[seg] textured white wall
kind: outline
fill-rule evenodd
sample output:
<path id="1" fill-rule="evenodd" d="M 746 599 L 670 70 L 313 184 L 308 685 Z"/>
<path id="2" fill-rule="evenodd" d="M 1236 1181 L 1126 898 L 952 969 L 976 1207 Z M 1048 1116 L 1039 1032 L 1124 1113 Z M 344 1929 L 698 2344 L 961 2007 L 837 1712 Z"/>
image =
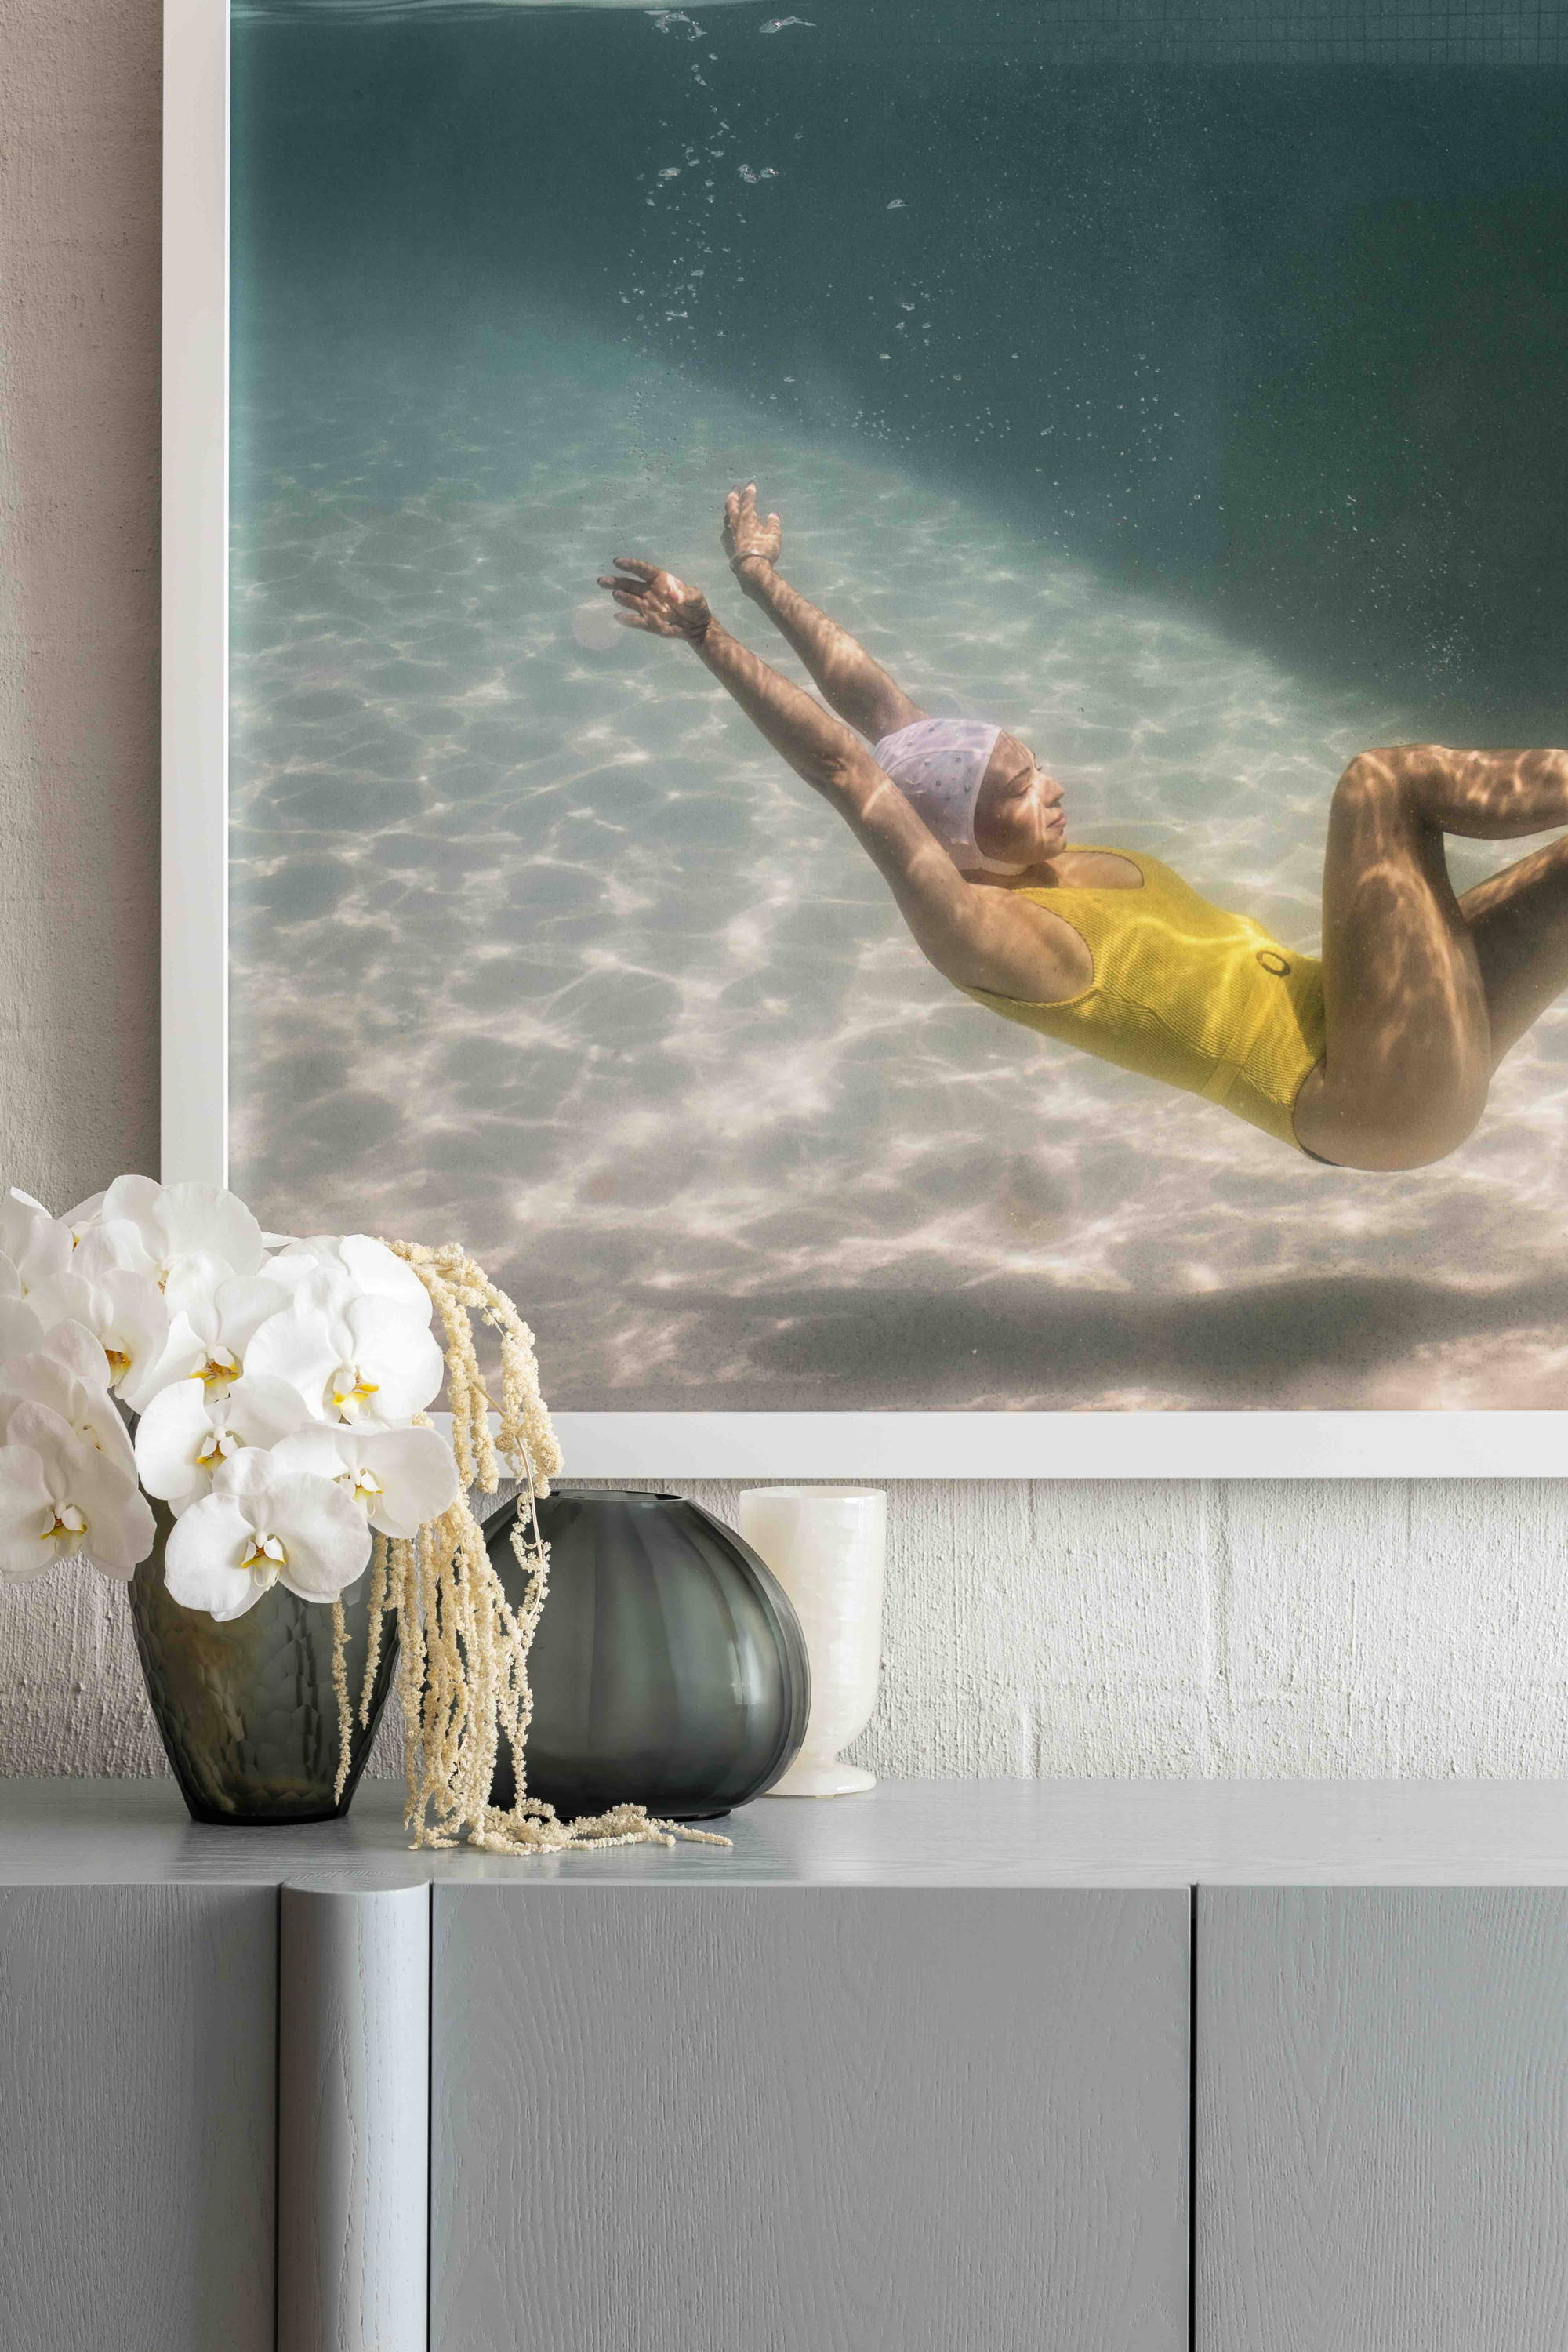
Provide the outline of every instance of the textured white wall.
<path id="1" fill-rule="evenodd" d="M 1558 1482 L 1384 1482 L 907 1483 L 889 1487 L 889 1564 L 880 1707 L 852 1757 L 889 1778 L 944 1774 L 1271 1777 L 1555 1777 L 1568 1772 L 1568 1599 L 1560 1570 L 1568 1495 Z M 681 1489 L 731 1520 L 737 1486 L 690 1482 Z"/>
<path id="2" fill-rule="evenodd" d="M 857 1755 L 885 1774 L 1568 1775 L 1568 1609 L 1562 1574 L 1568 1490 L 1551 1481 L 1492 1485 L 1331 1484 L 909 1485 L 894 1489 L 883 1702 Z M 125 1168 L 155 1165 L 157 6 L 154 0 L 0 0 L 6 67 L 0 104 L 0 1171 L 63 1206 Z M 82 1570 L 0 1594 L 0 1771 L 140 1772 L 160 1769 L 119 1591 Z M 708 1483 L 689 1490 L 727 1517 L 735 1489 Z"/>

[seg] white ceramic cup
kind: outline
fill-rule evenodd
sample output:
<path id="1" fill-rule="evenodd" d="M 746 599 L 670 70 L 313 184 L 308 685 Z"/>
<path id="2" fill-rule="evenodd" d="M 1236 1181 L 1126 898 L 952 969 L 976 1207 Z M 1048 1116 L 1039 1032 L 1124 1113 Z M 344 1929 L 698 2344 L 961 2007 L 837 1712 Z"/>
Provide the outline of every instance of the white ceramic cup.
<path id="1" fill-rule="evenodd" d="M 766 1794 L 774 1797 L 825 1797 L 864 1791 L 876 1786 L 872 1773 L 837 1760 L 837 1753 L 866 1727 L 875 1707 L 879 1680 L 886 1544 L 886 1495 L 866 1488 L 782 1486 L 744 1490 L 739 1499 L 738 1529 L 784 1588 L 800 1619 L 813 1680 L 805 1740 L 795 1763 Z"/>

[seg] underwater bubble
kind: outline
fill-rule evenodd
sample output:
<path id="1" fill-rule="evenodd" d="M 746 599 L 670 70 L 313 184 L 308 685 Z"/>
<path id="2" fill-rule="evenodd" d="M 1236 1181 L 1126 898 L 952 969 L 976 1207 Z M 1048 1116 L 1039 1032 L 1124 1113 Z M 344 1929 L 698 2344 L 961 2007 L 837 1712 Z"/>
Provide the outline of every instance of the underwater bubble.
<path id="1" fill-rule="evenodd" d="M 626 634 L 624 625 L 616 618 L 617 609 L 606 600 L 583 604 L 573 612 L 570 625 L 572 635 L 578 646 L 590 652 L 603 654 L 619 648 Z"/>

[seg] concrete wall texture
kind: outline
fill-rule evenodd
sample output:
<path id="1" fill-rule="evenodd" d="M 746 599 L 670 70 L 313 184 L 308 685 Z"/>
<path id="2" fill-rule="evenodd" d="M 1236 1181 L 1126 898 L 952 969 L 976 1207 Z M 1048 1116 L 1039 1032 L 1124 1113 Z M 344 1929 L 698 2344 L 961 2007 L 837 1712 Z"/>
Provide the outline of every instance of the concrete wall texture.
<path id="1" fill-rule="evenodd" d="M 1568 1775 L 1568 1603 L 1563 1588 L 1568 1488 L 1544 1479 L 1521 1482 L 910 1483 L 894 1490 L 884 1685 L 879 1715 L 855 1753 L 882 1773 L 1285 1776 Z M 155 0 L 0 0 L 0 1173 L 63 1208 L 126 1169 L 156 1166 L 158 7 Z M 80 1570 L 0 1592 L 0 1771 L 89 1773 L 161 1770 L 120 1590 Z M 728 1517 L 735 1489 L 694 1482 L 689 1491 Z"/>

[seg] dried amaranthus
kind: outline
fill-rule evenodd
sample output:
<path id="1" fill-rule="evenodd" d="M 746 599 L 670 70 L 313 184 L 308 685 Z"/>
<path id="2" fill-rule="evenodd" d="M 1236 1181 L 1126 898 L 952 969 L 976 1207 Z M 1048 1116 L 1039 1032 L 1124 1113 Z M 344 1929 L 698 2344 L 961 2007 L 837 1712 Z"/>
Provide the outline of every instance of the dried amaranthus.
<path id="1" fill-rule="evenodd" d="M 389 1615 L 397 1628 L 407 1799 L 405 1817 L 416 1847 L 448 1848 L 462 1841 L 495 1852 L 532 1854 L 645 1843 L 670 1846 L 679 1838 L 722 1845 L 729 1840 L 652 1817 L 633 1802 L 567 1823 L 526 1790 L 526 1743 L 532 1706 L 528 1661 L 548 1586 L 548 1549 L 541 1535 L 536 1508 L 562 1465 L 560 1450 L 540 1390 L 533 1339 L 514 1305 L 460 1245 L 387 1244 L 424 1283 L 443 1331 L 451 1437 L 463 1491 L 455 1504 L 409 1539 L 375 1537 L 371 1573 L 369 1651 L 357 1713 L 365 1726 Z M 519 1602 L 510 1603 L 468 1496 L 497 1493 L 503 1470 L 521 1486 L 510 1541 L 522 1577 Z M 346 1628 L 340 1602 L 334 1615 L 341 1731 L 340 1791 L 346 1780 L 352 1725 L 345 1669 Z M 500 1396 L 492 1399 L 482 1377 L 473 1328 L 475 1316 L 500 1341 Z M 511 1754 L 516 1794 L 510 1811 L 490 1803 L 491 1784 L 503 1739 Z"/>

